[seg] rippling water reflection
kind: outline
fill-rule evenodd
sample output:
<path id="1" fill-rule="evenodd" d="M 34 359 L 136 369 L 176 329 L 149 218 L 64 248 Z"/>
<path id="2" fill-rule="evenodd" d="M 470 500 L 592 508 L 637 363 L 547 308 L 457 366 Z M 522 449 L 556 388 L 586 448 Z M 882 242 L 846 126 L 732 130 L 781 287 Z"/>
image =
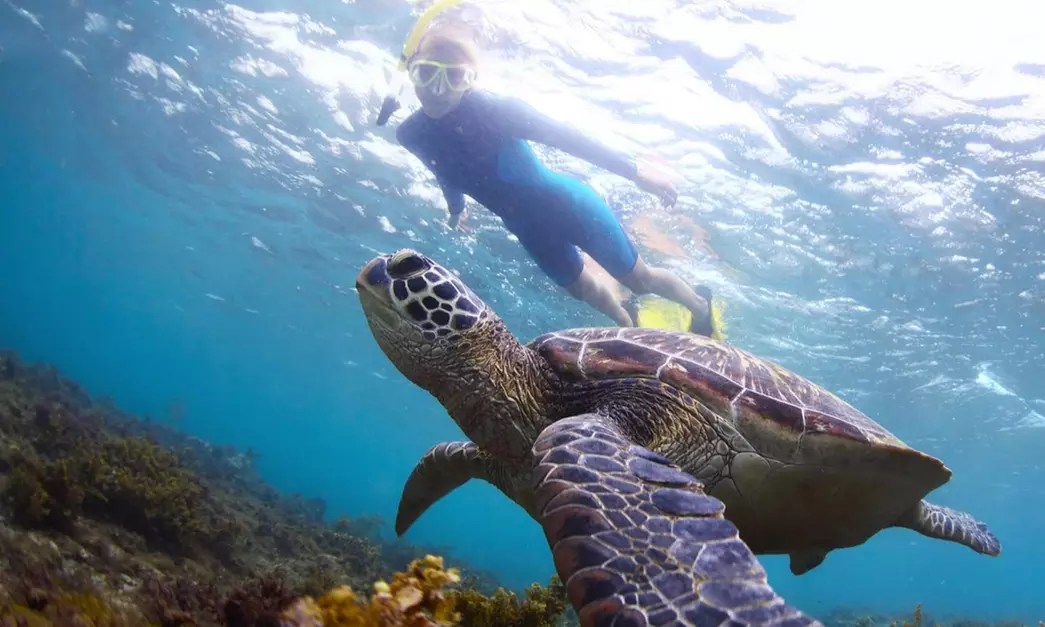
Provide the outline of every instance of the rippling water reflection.
<path id="1" fill-rule="evenodd" d="M 881 597 L 888 606 L 923 600 L 948 608 L 1043 613 L 1042 601 L 1027 589 L 1028 574 L 1043 575 L 1041 446 L 1045 443 L 1045 234 L 1045 52 L 1038 33 L 1045 9 L 1013 1 L 961 8 L 953 3 L 711 2 L 535 2 L 484 2 L 483 16 L 491 44 L 481 76 L 486 87 L 518 96 L 620 148 L 658 156 L 684 180 L 678 206 L 666 212 L 626 182 L 563 155 L 543 152 L 557 166 L 585 175 L 610 198 L 646 246 L 646 254 L 716 288 L 729 302 L 731 340 L 834 389 L 910 442 L 946 459 L 957 475 L 938 500 L 972 510 L 997 527 L 1007 552 L 994 562 L 897 534 L 829 559 L 823 571 L 777 584 L 784 593 L 824 607 Z M 14 344 L 22 344 L 145 406 L 162 402 L 146 393 L 194 396 L 201 433 L 242 434 L 204 418 L 225 410 L 242 417 L 251 403 L 222 396 L 257 385 L 318 423 L 348 406 L 399 425 L 443 420 L 427 398 L 415 394 L 409 413 L 397 410 L 405 385 L 367 344 L 350 287 L 351 272 L 375 251 L 406 245 L 419 246 L 459 270 L 526 337 L 555 326 L 603 323 L 550 286 L 492 217 L 473 211 L 479 232 L 466 236 L 446 232 L 441 197 L 427 172 L 371 120 L 393 74 L 398 45 L 413 20 L 410 4 L 380 0 L 334 3 L 131 3 L 78 0 L 51 4 L 4 0 L 0 4 L 0 80 L 4 120 L 5 266 L 53 274 L 12 283 L 2 316 Z M 291 483 L 346 493 L 343 504 L 390 512 L 400 479 L 423 441 L 389 461 L 396 469 L 353 488 L 360 471 L 333 448 L 321 462 L 269 461 Z M 165 320 L 180 340 L 160 341 L 167 356 L 93 333 L 108 320 Z M 113 349 L 128 363 L 153 363 L 169 384 L 126 392 L 119 366 L 89 375 L 91 359 Z M 46 338 L 29 322 L 42 311 L 64 308 L 80 293 L 81 321 Z M 497 558 L 520 583 L 548 568 L 532 534 L 516 536 L 538 549 Z M 366 379 L 382 387 L 365 402 L 331 392 Z M 225 376 L 193 384 L 195 358 Z M 431 538 L 464 545 L 470 538 L 444 531 L 432 522 Z M 912 543 L 926 558 L 913 565 L 903 562 Z M 91 304 L 101 291 L 122 305 Z M 387 450 L 387 436 L 374 435 L 373 450 Z M 838 591 L 838 576 L 861 581 Z M 308 402 L 294 395 L 301 388 L 316 392 Z M 475 532 L 499 540 L 495 527 Z"/>

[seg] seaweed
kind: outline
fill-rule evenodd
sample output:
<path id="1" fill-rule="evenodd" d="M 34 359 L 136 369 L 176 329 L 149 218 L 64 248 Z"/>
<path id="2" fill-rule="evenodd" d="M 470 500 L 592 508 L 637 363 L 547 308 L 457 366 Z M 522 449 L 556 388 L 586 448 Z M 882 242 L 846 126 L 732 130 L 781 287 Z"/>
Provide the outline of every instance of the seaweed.
<path id="1" fill-rule="evenodd" d="M 308 597 L 301 598 L 283 613 L 281 627 L 392 627 L 396 626 L 419 627 L 459 624 L 459 616 L 455 613 L 453 600 L 447 593 L 447 587 L 458 582 L 460 578 L 458 569 L 445 569 L 443 558 L 427 554 L 423 559 L 414 560 L 405 572 L 397 572 L 389 582 L 379 581 L 373 585 L 373 593 L 368 597 L 360 597 L 348 586 L 340 586 L 315 599 Z"/>
<path id="2" fill-rule="evenodd" d="M 521 599 L 513 592 L 499 588 L 491 595 L 485 595 L 473 588 L 453 591 L 450 595 L 461 624 L 476 627 L 553 627 L 559 624 L 567 609 L 565 590 L 557 576 L 552 578 L 548 586 L 542 586 L 534 582 L 525 592 L 525 598 Z"/>
<path id="3" fill-rule="evenodd" d="M 428 555 L 413 561 L 405 571 L 396 573 L 389 582 L 377 581 L 369 597 L 359 595 L 349 586 L 338 586 L 318 597 L 306 596 L 298 600 L 283 613 L 281 627 L 390 627 L 397 626 L 426 627 L 440 625 L 462 625 L 470 627 L 553 627 L 562 623 L 566 612 L 565 590 L 557 578 L 553 577 L 548 587 L 534 583 L 526 591 L 526 598 L 522 601 L 512 592 L 499 588 L 490 596 L 470 587 L 450 589 L 461 580 L 459 569 L 445 569 L 443 557 Z"/>
<path id="4" fill-rule="evenodd" d="M 284 495 L 264 482 L 256 472 L 257 453 L 201 441 L 166 424 L 125 414 L 107 399 L 95 400 L 51 367 L 23 364 L 12 352 L 0 352 L 0 625 L 115 625 L 204 626 L 277 625 L 280 614 L 296 600 L 309 595 L 322 600 L 327 590 L 364 589 L 406 567 L 409 559 L 433 551 L 398 540 L 387 541 L 379 536 L 385 523 L 375 516 L 343 517 L 329 524 L 324 501 L 302 494 Z"/>
<path id="5" fill-rule="evenodd" d="M 24 525 L 69 530 L 74 522 L 85 513 L 101 520 L 108 520 L 140 533 L 148 540 L 164 547 L 186 546 L 206 532 L 198 514 L 203 490 L 192 474 L 181 469 L 172 455 L 146 440 L 137 438 L 119 438 L 104 443 L 100 448 L 85 448 L 50 461 L 28 456 L 20 458 L 5 491 L 17 523 Z"/>

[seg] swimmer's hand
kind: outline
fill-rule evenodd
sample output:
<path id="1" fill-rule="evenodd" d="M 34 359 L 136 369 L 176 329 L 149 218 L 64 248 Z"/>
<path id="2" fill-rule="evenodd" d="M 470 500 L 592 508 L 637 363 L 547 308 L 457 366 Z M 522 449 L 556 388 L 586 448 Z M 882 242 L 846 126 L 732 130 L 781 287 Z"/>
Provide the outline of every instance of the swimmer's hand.
<path id="1" fill-rule="evenodd" d="M 467 208 L 458 214 L 451 214 L 447 221 L 448 226 L 453 230 L 463 232 L 469 232 L 473 229 L 462 224 L 463 221 L 467 213 Z"/>
<path id="2" fill-rule="evenodd" d="M 666 171 L 649 162 L 639 161 L 636 165 L 635 183 L 643 190 L 659 197 L 665 206 L 673 206 L 677 200 L 678 194 L 676 187 Z"/>

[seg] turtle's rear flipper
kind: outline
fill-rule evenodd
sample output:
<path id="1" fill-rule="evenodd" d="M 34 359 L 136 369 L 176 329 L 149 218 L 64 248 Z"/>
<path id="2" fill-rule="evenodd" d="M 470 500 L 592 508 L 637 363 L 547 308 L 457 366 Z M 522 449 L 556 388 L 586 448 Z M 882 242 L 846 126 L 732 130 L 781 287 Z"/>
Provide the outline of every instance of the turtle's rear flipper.
<path id="1" fill-rule="evenodd" d="M 984 523 L 978 521 L 969 514 L 929 503 L 923 500 L 897 522 L 897 526 L 909 528 L 929 537 L 952 541 L 965 545 L 980 553 L 995 556 L 1001 553 L 1001 545 L 997 538 Z"/>
<path id="2" fill-rule="evenodd" d="M 667 459 L 629 441 L 608 419 L 592 413 L 558 420 L 543 431 L 533 447 L 536 508 L 559 575 L 583 627 L 599 625 L 716 625 L 720 624 L 801 625 L 820 624 L 785 603 L 768 585 L 764 569 L 739 537 L 737 527 L 723 517 L 723 502 L 705 494 L 702 485 Z"/>

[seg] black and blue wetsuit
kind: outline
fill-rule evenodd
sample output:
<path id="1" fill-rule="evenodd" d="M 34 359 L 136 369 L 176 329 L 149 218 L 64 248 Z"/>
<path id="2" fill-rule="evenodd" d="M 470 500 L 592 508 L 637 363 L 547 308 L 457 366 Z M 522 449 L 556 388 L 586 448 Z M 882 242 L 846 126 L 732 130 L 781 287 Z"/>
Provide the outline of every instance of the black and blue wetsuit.
<path id="1" fill-rule="evenodd" d="M 538 159 L 527 139 L 559 149 L 632 180 L 637 170 L 632 160 L 541 114 L 522 101 L 473 89 L 464 95 L 458 106 L 443 118 L 432 118 L 418 110 L 397 127 L 397 140 L 432 170 L 441 186 L 451 214 L 459 214 L 464 208 L 465 193 L 500 217 L 507 229 L 514 233 L 543 271 L 559 285 L 568 286 L 579 277 L 583 264 L 578 247 L 586 252 L 617 279 L 632 271 L 637 259 L 636 248 L 603 198 L 585 183 L 550 170 Z"/>

